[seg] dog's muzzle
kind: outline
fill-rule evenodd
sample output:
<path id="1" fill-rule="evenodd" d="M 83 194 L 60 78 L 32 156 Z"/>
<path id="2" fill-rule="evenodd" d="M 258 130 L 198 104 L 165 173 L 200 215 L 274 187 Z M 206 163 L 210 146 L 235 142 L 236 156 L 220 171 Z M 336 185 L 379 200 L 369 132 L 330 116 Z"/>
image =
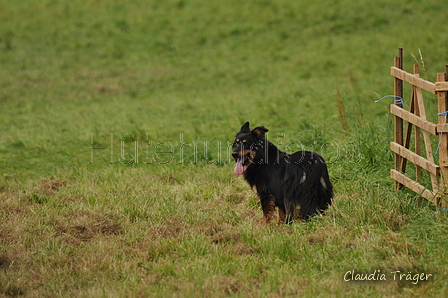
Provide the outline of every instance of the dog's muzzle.
<path id="1" fill-rule="evenodd" d="M 245 169 L 244 167 L 248 164 L 250 164 L 252 156 L 252 151 L 250 150 L 246 150 L 242 149 L 244 150 L 234 151 L 232 152 L 232 156 L 235 160 L 236 163 L 234 171 L 237 175 L 239 175 L 243 174 Z"/>
<path id="2" fill-rule="evenodd" d="M 239 157 L 239 153 L 234 151 L 235 152 L 231 152 L 233 153 L 231 154 L 234 159 L 237 160 Z"/>
<path id="3" fill-rule="evenodd" d="M 235 174 L 240 175 L 244 173 L 244 165 L 246 158 L 243 151 L 233 151 L 232 153 L 232 157 L 233 157 L 236 163 L 235 165 L 234 172 Z"/>

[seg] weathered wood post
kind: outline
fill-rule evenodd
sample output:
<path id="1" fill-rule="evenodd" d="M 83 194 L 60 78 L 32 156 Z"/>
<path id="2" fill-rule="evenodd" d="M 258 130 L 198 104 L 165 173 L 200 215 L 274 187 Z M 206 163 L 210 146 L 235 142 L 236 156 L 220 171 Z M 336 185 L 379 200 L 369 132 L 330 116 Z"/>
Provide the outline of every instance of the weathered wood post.
<path id="1" fill-rule="evenodd" d="M 447 198 L 448 174 L 448 114 L 447 116 L 448 108 L 447 98 L 448 84 L 447 82 L 448 78 L 448 65 L 446 65 L 446 73 L 437 73 L 437 81 L 435 84 L 435 90 L 437 94 L 438 100 L 438 130 L 440 134 L 439 141 L 439 165 L 441 169 L 440 188 L 441 193 L 439 195 L 440 200 L 438 205 L 444 207 L 448 206 Z"/>
<path id="2" fill-rule="evenodd" d="M 394 120 L 394 142 L 398 143 L 399 145 L 403 145 L 403 119 L 395 115 Z M 394 93 L 395 99 L 399 98 L 403 98 L 403 82 L 401 79 L 394 77 Z M 403 69 L 403 48 L 399 48 L 399 56 L 394 58 L 394 66 L 400 69 Z M 401 156 L 398 154 L 394 154 L 394 165 L 397 170 L 401 168 Z M 401 189 L 404 186 L 395 180 L 395 190 Z M 401 103 L 396 100 L 396 105 L 402 107 Z"/>

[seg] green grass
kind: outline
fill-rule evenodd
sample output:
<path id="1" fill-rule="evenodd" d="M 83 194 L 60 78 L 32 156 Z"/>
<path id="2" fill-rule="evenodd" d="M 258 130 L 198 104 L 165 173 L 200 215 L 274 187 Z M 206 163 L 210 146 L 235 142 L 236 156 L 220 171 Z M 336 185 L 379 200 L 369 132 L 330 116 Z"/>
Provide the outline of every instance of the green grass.
<path id="1" fill-rule="evenodd" d="M 448 39 L 444 36 L 446 16 L 438 1 L 286 1 L 205 1 L 201 0 L 151 1 L 0 1 L 0 244 L 0 296 L 47 297 L 322 297 L 444 297 L 447 291 L 447 212 L 436 212 L 430 203 L 417 204 L 418 196 L 407 190 L 395 192 L 388 174 L 393 162 L 389 147 L 393 128 L 387 99 L 378 104 L 373 101 L 393 92 L 389 69 L 399 46 L 405 48 L 404 65 L 409 72 L 413 63 L 420 63 L 422 77 L 435 82 L 435 73 L 446 71 Z M 304 148 L 323 154 L 329 162 L 330 175 L 336 191 L 334 204 L 324 217 L 290 226 L 263 225 L 262 211 L 252 191 L 241 178 L 234 176 L 227 149 L 240 125 L 249 120 L 254 125 L 264 125 L 270 130 L 268 139 L 290 152 Z M 350 270 L 363 273 L 379 270 L 387 275 L 387 282 L 346 282 L 343 275 Z M 415 285 L 411 281 L 394 280 L 390 272 L 433 273 L 433 277 Z M 436 119 L 436 97 L 425 94 L 428 118 Z"/>

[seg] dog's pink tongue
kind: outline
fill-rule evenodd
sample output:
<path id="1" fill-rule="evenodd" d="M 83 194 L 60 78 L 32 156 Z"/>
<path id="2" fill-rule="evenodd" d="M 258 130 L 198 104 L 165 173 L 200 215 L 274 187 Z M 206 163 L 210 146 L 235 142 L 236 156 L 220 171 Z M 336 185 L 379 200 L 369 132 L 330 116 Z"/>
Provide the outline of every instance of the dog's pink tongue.
<path id="1" fill-rule="evenodd" d="M 237 175 L 239 175 L 243 174 L 244 170 L 242 162 L 239 159 L 236 163 L 236 165 L 234 171 Z"/>

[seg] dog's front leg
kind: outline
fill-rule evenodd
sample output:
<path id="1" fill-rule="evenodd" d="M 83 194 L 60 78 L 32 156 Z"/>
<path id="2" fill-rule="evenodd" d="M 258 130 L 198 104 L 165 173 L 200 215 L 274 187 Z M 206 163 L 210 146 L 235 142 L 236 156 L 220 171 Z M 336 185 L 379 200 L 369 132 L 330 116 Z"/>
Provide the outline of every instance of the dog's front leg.
<path id="1" fill-rule="evenodd" d="M 264 196 L 260 196 L 260 199 L 263 211 L 264 217 L 264 222 L 267 223 L 268 223 L 273 216 L 273 215 L 275 211 L 275 197 L 272 195 L 266 195 Z"/>

